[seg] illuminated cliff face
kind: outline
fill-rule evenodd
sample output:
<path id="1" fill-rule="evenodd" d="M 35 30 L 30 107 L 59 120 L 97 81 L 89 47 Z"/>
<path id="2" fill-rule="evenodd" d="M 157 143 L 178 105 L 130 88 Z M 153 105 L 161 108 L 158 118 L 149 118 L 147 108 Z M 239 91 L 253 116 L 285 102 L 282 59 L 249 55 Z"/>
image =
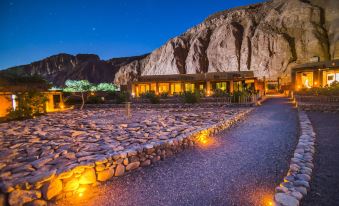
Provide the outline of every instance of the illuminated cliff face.
<path id="1" fill-rule="evenodd" d="M 170 40 L 164 45 L 145 58 L 123 66 L 115 76 L 115 83 L 126 84 L 128 80 L 133 79 L 139 75 L 148 75 L 213 72 L 220 71 L 243 71 L 252 70 L 258 78 L 265 77 L 269 79 L 284 78 L 289 81 L 291 67 L 297 64 L 307 62 L 314 56 L 319 57 L 321 61 L 332 59 L 339 56 L 338 35 L 339 10 L 337 5 L 332 0 L 320 1 L 316 0 L 310 2 L 298 0 L 276 0 L 263 3 L 224 11 L 213 15 L 200 24 L 181 35 Z"/>

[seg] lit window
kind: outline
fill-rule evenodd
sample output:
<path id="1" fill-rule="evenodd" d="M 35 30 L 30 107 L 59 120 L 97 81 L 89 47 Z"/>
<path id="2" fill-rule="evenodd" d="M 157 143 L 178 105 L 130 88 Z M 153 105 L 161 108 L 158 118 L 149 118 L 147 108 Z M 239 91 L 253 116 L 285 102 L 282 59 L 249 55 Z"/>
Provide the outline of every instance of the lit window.
<path id="1" fill-rule="evenodd" d="M 226 83 L 227 82 L 220 82 L 216 83 L 216 89 L 224 91 L 226 91 L 227 88 Z"/>
<path id="2" fill-rule="evenodd" d="M 313 85 L 313 72 L 305 72 L 301 74 L 303 75 L 302 76 L 301 78 L 302 82 L 302 86 L 305 88 L 311 88 Z"/>
<path id="3" fill-rule="evenodd" d="M 190 83 L 185 83 L 185 91 L 188 92 L 194 92 L 195 86 L 194 84 Z"/>

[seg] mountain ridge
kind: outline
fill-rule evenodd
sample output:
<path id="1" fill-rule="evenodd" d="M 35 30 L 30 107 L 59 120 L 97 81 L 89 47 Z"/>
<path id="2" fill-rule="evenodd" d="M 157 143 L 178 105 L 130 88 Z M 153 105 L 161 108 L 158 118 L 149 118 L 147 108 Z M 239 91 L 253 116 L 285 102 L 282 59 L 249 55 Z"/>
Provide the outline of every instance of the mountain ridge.
<path id="1" fill-rule="evenodd" d="M 94 82 L 113 81 L 117 84 L 125 85 L 143 75 L 190 74 L 212 72 L 243 71 L 253 71 L 256 77 L 270 79 L 282 78 L 284 82 L 289 82 L 291 68 L 297 64 L 308 62 L 312 57 L 316 56 L 323 60 L 330 60 L 339 58 L 339 4 L 334 0 L 272 0 L 265 2 L 233 8 L 215 13 L 209 16 L 202 22 L 175 37 L 168 40 L 165 44 L 148 54 L 132 57 L 114 58 L 106 61 L 102 60 L 96 55 L 82 56 L 62 54 L 58 57 L 40 61 L 27 65 L 16 67 L 30 74 L 42 74 L 43 77 L 57 85 L 62 85 L 66 79 L 87 79 Z"/>

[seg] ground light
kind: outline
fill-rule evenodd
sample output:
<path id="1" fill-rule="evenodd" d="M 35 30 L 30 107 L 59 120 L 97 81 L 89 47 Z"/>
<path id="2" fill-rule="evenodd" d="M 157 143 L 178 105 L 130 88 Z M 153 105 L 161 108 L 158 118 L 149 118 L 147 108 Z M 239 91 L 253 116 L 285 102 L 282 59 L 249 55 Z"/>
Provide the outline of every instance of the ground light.
<path id="1" fill-rule="evenodd" d="M 211 146 L 215 144 L 216 143 L 215 138 L 210 136 L 207 132 L 203 132 L 197 136 L 196 141 L 197 145 L 203 148 L 206 148 Z"/>

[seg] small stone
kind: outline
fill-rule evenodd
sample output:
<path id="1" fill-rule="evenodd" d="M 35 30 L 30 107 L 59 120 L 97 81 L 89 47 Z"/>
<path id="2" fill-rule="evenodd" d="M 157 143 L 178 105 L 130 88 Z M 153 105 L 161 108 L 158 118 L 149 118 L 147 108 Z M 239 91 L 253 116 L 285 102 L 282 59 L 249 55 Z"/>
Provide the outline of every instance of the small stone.
<path id="1" fill-rule="evenodd" d="M 299 201 L 294 197 L 286 194 L 284 193 L 279 193 L 275 194 L 275 201 L 283 206 L 297 206 L 299 205 Z"/>
<path id="2" fill-rule="evenodd" d="M 126 170 L 128 171 L 133 170 L 138 168 L 140 164 L 140 162 L 134 162 L 132 163 L 131 163 L 126 166 Z"/>
<path id="3" fill-rule="evenodd" d="M 301 180 L 308 181 L 310 181 L 311 177 L 309 175 L 305 174 L 297 174 L 297 178 Z"/>
<path id="4" fill-rule="evenodd" d="M 74 177 L 75 178 L 71 178 L 67 180 L 64 180 L 63 182 L 64 188 L 62 189 L 66 192 L 73 191 L 77 189 L 78 189 L 79 185 L 79 179 Z"/>
<path id="5" fill-rule="evenodd" d="M 9 194 L 9 204 L 12 205 L 20 205 L 20 206 L 25 204 L 26 203 L 33 201 L 33 200 L 41 198 L 41 192 L 36 190 L 28 190 L 30 191 L 25 190 L 21 190 L 17 189 L 18 190 L 15 190 Z"/>
<path id="6" fill-rule="evenodd" d="M 308 188 L 310 188 L 310 186 L 308 182 L 301 180 L 297 180 L 292 183 L 296 186 L 302 186 Z"/>
<path id="7" fill-rule="evenodd" d="M 58 179 L 54 179 L 44 185 L 42 189 L 42 192 L 44 199 L 49 200 L 56 196 L 57 195 L 61 193 L 63 187 L 62 185 L 62 181 Z"/>
<path id="8" fill-rule="evenodd" d="M 101 172 L 102 171 L 106 169 L 104 168 L 106 168 L 104 164 L 100 164 L 95 167 L 95 168 L 97 172 Z"/>
<path id="9" fill-rule="evenodd" d="M 146 160 L 142 162 L 141 162 L 140 166 L 145 167 L 145 166 L 149 166 L 151 164 L 151 160 L 148 159 Z"/>
<path id="10" fill-rule="evenodd" d="M 97 173 L 98 179 L 98 181 L 106 181 L 110 179 L 114 176 L 114 168 L 112 167 L 110 167 L 107 169 Z"/>
<path id="11" fill-rule="evenodd" d="M 125 167 L 121 164 L 118 164 L 116 168 L 114 176 L 122 176 L 123 175 L 125 171 Z"/>
<path id="12" fill-rule="evenodd" d="M 128 158 L 126 158 L 123 160 L 123 164 L 126 166 L 127 166 L 129 162 Z"/>
<path id="13" fill-rule="evenodd" d="M 82 173 L 79 179 L 79 183 L 82 184 L 92 184 L 96 183 L 96 176 L 95 172 L 93 168 L 89 168 L 85 170 L 84 173 Z"/>
<path id="14" fill-rule="evenodd" d="M 299 200 L 301 200 L 303 196 L 300 192 L 296 191 L 292 192 L 291 195 L 295 197 Z"/>
<path id="15" fill-rule="evenodd" d="M 69 178 L 73 175 L 73 171 L 69 170 L 71 171 L 66 171 L 60 174 L 59 173 L 58 179 L 65 179 Z"/>
<path id="16" fill-rule="evenodd" d="M 294 188 L 304 196 L 308 195 L 307 194 L 307 189 L 304 187 L 296 187 Z"/>
<path id="17" fill-rule="evenodd" d="M 47 202 L 45 200 L 39 199 L 37 200 L 35 200 L 24 205 L 27 206 L 47 206 Z"/>

